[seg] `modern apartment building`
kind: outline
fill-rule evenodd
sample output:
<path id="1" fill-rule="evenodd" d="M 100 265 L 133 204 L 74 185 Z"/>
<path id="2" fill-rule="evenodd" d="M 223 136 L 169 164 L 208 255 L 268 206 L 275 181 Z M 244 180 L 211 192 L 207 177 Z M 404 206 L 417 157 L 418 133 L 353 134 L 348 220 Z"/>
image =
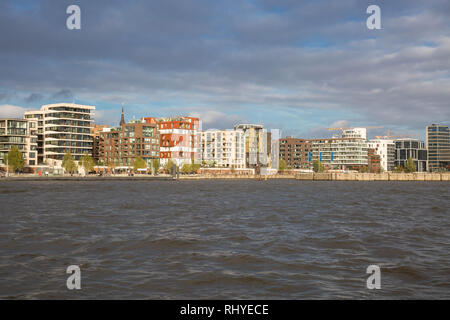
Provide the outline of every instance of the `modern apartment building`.
<path id="1" fill-rule="evenodd" d="M 309 154 L 311 150 L 311 141 L 303 139 L 294 138 L 289 136 L 285 138 L 279 139 L 279 158 L 284 160 L 287 166 L 296 169 L 303 169 L 310 168 L 311 164 L 309 158 Z"/>
<path id="2" fill-rule="evenodd" d="M 97 164 L 100 159 L 100 152 L 99 154 L 101 139 L 100 133 L 106 129 L 110 127 L 106 125 L 98 125 L 91 123 L 91 133 L 93 137 L 93 146 L 92 157 Z"/>
<path id="3" fill-rule="evenodd" d="M 380 162 L 381 168 L 385 171 L 393 171 L 395 167 L 394 165 L 395 157 L 395 144 L 393 140 L 387 139 L 371 139 L 368 143 L 368 148 L 374 149 L 376 154 L 380 156 Z"/>
<path id="4" fill-rule="evenodd" d="M 216 130 L 215 129 L 204 131 L 199 133 L 200 141 L 200 150 L 201 160 L 206 162 L 213 163 L 218 167 L 242 169 L 245 168 L 245 136 L 243 130 Z"/>
<path id="5" fill-rule="evenodd" d="M 267 167 L 271 165 L 272 155 L 271 156 L 272 142 L 272 137 L 271 133 L 266 131 L 262 125 L 250 124 L 239 124 L 234 127 L 234 130 L 239 130 L 244 132 L 245 140 L 245 156 L 246 168 L 252 168 Z M 278 155 L 278 150 L 275 154 Z"/>
<path id="6" fill-rule="evenodd" d="M 381 169 L 381 158 L 379 154 L 377 154 L 375 149 L 369 148 L 368 149 L 368 172 L 373 173 L 380 173 Z"/>
<path id="7" fill-rule="evenodd" d="M 22 152 L 25 162 L 25 166 L 37 166 L 37 138 L 36 134 L 37 122 L 20 119 L 0 119 L 0 166 L 6 167 L 6 158 L 8 153 L 14 145 Z"/>
<path id="8" fill-rule="evenodd" d="M 198 131 L 199 133 L 199 119 L 192 117 L 179 117 L 159 118 L 147 117 L 142 120 L 149 124 L 156 124 L 158 128 L 160 139 L 160 157 L 162 165 L 166 164 L 170 158 L 177 166 L 181 167 L 184 164 L 189 164 L 193 162 L 200 163 L 200 149 Z"/>
<path id="9" fill-rule="evenodd" d="M 42 106 L 40 110 L 25 112 L 25 119 L 29 120 L 33 120 L 37 122 L 37 138 L 38 164 L 44 163 L 54 166 L 60 166 L 65 153 L 70 152 L 75 160 L 80 160 L 85 153 L 92 155 L 93 149 L 93 136 L 91 131 L 92 116 L 96 106 L 83 105 L 68 103 L 59 103 Z"/>
<path id="10" fill-rule="evenodd" d="M 346 129 L 342 131 L 342 137 L 340 138 L 317 139 L 311 140 L 311 153 L 310 157 L 311 161 L 319 160 L 327 169 L 350 170 L 357 170 L 364 166 L 368 166 L 368 157 L 366 137 L 366 128 L 354 128 L 352 129 Z"/>
<path id="11" fill-rule="evenodd" d="M 406 138 L 408 139 L 395 139 L 395 159 L 394 163 L 395 167 L 400 166 L 405 167 L 408 159 L 412 158 L 416 166 L 417 172 L 423 172 L 427 171 L 427 151 L 425 147 L 425 143 L 416 139 Z"/>
<path id="12" fill-rule="evenodd" d="M 426 142 L 428 153 L 428 171 L 436 171 L 444 169 L 450 166 L 450 131 L 448 126 L 444 125 L 433 124 L 426 127 Z"/>
<path id="13" fill-rule="evenodd" d="M 137 157 L 142 158 L 150 166 L 153 159 L 159 159 L 160 155 L 159 151 L 160 149 L 159 143 L 160 139 L 158 131 L 157 125 L 153 123 L 145 123 L 139 120 L 135 120 L 128 123 L 123 122 L 120 127 L 112 128 L 105 128 L 99 132 L 99 159 L 106 165 L 112 165 L 128 169 L 132 168 Z"/>

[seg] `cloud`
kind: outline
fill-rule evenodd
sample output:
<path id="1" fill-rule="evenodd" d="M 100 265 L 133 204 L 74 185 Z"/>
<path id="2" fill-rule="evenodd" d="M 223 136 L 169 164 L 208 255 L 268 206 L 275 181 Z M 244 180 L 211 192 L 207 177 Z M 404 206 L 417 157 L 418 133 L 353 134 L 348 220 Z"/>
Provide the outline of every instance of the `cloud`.
<path id="1" fill-rule="evenodd" d="M 25 100 L 25 101 L 30 103 L 34 102 L 38 102 L 42 100 L 43 99 L 43 95 L 38 93 L 31 93 Z"/>
<path id="2" fill-rule="evenodd" d="M 227 129 L 232 129 L 235 125 L 246 121 L 244 117 L 232 114 L 233 115 L 229 115 L 219 111 L 213 110 L 208 110 L 204 111 L 193 111 L 189 113 L 189 116 L 194 117 L 198 117 L 202 122 L 202 126 L 204 130 L 211 129 L 218 129 L 222 130 Z"/>
<path id="3" fill-rule="evenodd" d="M 404 0 L 379 2 L 382 12 L 382 30 L 368 30 L 365 25 L 367 2 L 351 0 L 331 1 L 256 0 L 252 1 L 215 1 L 201 0 L 193 2 L 136 0 L 131 3 L 115 0 L 77 1 L 82 11 L 82 29 L 75 32 L 65 29 L 66 8 L 70 1 L 41 0 L 32 9 L 10 0 L 0 6 L 0 70 L 9 76 L 0 78 L 0 90 L 26 92 L 30 100 L 34 92 L 57 101 L 76 99 L 95 101 L 99 112 L 105 103 L 124 101 L 145 106 L 152 112 L 159 103 L 161 112 L 165 112 L 165 105 L 180 105 L 179 113 L 195 112 L 203 118 L 205 126 L 225 128 L 245 118 L 278 126 L 282 121 L 278 115 L 287 115 L 286 122 L 293 123 L 283 129 L 300 132 L 325 127 L 347 116 L 351 126 L 366 125 L 383 125 L 393 129 L 423 132 L 425 124 L 450 120 L 450 47 L 449 2 L 445 0 L 432 0 L 422 3 Z M 312 122 L 307 128 L 299 128 L 288 116 L 302 113 L 303 123 Z M 100 121 L 117 121 L 105 111 Z"/>
<path id="4" fill-rule="evenodd" d="M 5 105 L 0 105 L 0 118 L 23 118 L 24 114 L 24 113 L 26 110 L 25 108 L 18 106 L 3 104 Z"/>
<path id="5" fill-rule="evenodd" d="M 56 93 L 52 96 L 53 99 L 60 100 L 69 100 L 73 98 L 73 94 L 71 90 L 67 89 L 62 89 Z"/>

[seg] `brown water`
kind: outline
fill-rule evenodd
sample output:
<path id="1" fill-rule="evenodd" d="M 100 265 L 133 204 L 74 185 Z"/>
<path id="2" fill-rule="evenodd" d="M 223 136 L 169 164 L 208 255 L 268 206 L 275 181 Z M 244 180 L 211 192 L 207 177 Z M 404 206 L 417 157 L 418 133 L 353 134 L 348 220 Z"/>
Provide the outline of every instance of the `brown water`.
<path id="1" fill-rule="evenodd" d="M 450 299 L 450 184 L 446 182 L 324 182 L 285 180 L 279 181 L 212 181 L 68 182 L 0 182 L 0 298 L 7 299 L 132 299 L 340 299 L 344 298 L 367 299 Z M 367 290 L 366 285 L 366 267 L 372 264 L 381 266 L 381 290 Z M 70 265 L 80 265 L 82 290 L 68 290 L 66 268 Z"/>

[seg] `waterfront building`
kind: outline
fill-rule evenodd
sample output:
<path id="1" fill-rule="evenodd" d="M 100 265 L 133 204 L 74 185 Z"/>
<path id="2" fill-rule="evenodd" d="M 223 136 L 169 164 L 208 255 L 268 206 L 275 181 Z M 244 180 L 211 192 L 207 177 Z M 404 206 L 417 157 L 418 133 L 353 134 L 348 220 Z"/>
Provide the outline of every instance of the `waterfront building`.
<path id="1" fill-rule="evenodd" d="M 269 167 L 271 166 L 272 156 L 271 152 L 272 146 L 272 137 L 271 132 L 267 132 L 262 125 L 252 124 L 239 124 L 234 127 L 234 130 L 239 130 L 244 132 L 245 142 L 245 156 L 246 168 L 252 168 Z M 278 158 L 279 151 L 277 149 L 276 152 L 275 157 Z"/>
<path id="2" fill-rule="evenodd" d="M 416 172 L 423 172 L 427 171 L 427 151 L 425 147 L 425 143 L 423 141 L 419 141 L 418 139 L 407 138 L 405 139 L 395 139 L 395 158 L 394 163 L 395 167 L 400 166 L 405 167 L 407 162 L 409 158 L 412 158 L 416 166 Z"/>
<path id="3" fill-rule="evenodd" d="M 142 120 L 149 124 L 156 124 L 159 132 L 160 142 L 160 153 L 161 165 L 165 165 L 170 159 L 180 168 L 183 164 L 200 163 L 200 149 L 198 131 L 199 133 L 199 118 L 191 117 L 177 117 L 161 118 L 147 117 Z"/>
<path id="4" fill-rule="evenodd" d="M 215 167 L 241 169 L 246 167 L 245 158 L 245 133 L 241 130 L 221 130 L 211 129 L 199 133 L 200 151 L 201 160 L 207 163 L 215 163 Z"/>
<path id="5" fill-rule="evenodd" d="M 381 159 L 380 155 L 377 154 L 375 149 L 370 148 L 369 147 L 367 151 L 368 153 L 368 172 L 371 173 L 380 173 L 381 169 Z"/>
<path id="6" fill-rule="evenodd" d="M 374 149 L 376 154 L 380 156 L 380 162 L 381 168 L 385 171 L 393 171 L 395 167 L 394 165 L 395 157 L 395 144 L 393 140 L 387 139 L 371 139 L 368 143 L 368 148 Z"/>
<path id="7" fill-rule="evenodd" d="M 433 124 L 430 126 L 426 126 L 426 142 L 428 153 L 427 152 L 428 160 L 428 167 L 429 171 L 436 171 L 441 170 L 450 166 L 450 131 L 448 126 L 444 125 Z"/>
<path id="8" fill-rule="evenodd" d="M 100 143 L 101 139 L 100 134 L 105 129 L 110 127 L 106 125 L 99 125 L 91 123 L 91 133 L 93 137 L 93 146 L 92 157 L 96 164 L 100 159 L 100 152 L 99 154 L 100 147 Z"/>
<path id="9" fill-rule="evenodd" d="M 46 163 L 47 165 L 60 166 L 65 153 L 70 152 L 74 160 L 79 161 L 85 153 L 92 155 L 93 151 L 93 137 L 91 130 L 92 117 L 96 106 L 82 105 L 71 103 L 59 103 L 42 106 L 40 110 L 30 111 L 25 111 L 25 119 L 29 120 L 33 120 L 37 122 L 37 140 L 38 164 Z"/>
<path id="10" fill-rule="evenodd" d="M 309 154 L 311 150 L 311 141 L 309 140 L 294 138 L 289 136 L 285 138 L 279 139 L 279 158 L 284 160 L 287 166 L 296 169 L 309 169 L 311 165 L 309 158 Z"/>
<path id="11" fill-rule="evenodd" d="M 37 122 L 20 119 L 0 119 L 0 166 L 6 167 L 6 158 L 8 153 L 14 145 L 15 145 L 22 154 L 25 161 L 25 166 L 29 167 L 37 165 L 37 137 L 36 133 L 37 127 Z"/>
<path id="12" fill-rule="evenodd" d="M 150 166 L 153 159 L 159 159 L 160 155 L 160 148 L 159 144 L 160 138 L 157 125 L 153 123 L 146 123 L 140 120 L 134 120 L 127 123 L 121 121 L 122 126 L 113 128 L 103 128 L 99 133 L 99 159 L 105 165 L 110 165 L 120 169 L 130 169 L 134 166 L 134 162 L 137 157 L 141 158 Z"/>
<path id="13" fill-rule="evenodd" d="M 368 166 L 368 148 L 366 140 L 366 128 L 343 129 L 341 138 L 336 137 L 325 139 L 315 139 L 311 140 L 311 153 L 309 157 L 311 161 L 319 160 L 327 169 L 350 170 L 358 170 L 364 166 Z"/>

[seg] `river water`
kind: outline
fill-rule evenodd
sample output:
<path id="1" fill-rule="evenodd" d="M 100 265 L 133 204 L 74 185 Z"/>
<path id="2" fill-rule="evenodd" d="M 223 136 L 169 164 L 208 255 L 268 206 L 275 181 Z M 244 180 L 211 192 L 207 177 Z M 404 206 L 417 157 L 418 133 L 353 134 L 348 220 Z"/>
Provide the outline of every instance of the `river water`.
<path id="1" fill-rule="evenodd" d="M 450 184 L 446 182 L 343 182 L 280 180 L 261 181 L 245 180 L 203 180 L 197 181 L 48 181 L 42 182 L 0 181 L 0 299 L 450 299 Z M 379 265 L 381 272 L 381 289 L 369 290 L 366 286 L 368 265 Z M 81 272 L 81 290 L 67 290 L 68 265 L 79 265 Z"/>

